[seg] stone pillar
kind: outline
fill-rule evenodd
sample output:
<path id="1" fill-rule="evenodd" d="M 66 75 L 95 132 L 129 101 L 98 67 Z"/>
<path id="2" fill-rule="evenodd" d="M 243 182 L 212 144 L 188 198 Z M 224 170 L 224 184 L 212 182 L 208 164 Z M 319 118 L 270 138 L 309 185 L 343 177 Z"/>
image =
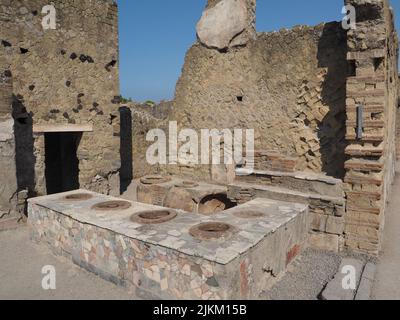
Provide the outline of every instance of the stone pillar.
<path id="1" fill-rule="evenodd" d="M 256 0 L 208 0 L 206 8 L 197 26 L 197 34 L 200 43 L 208 47 L 223 51 L 235 47 L 244 46 L 250 41 L 256 39 Z"/>
<path id="2" fill-rule="evenodd" d="M 0 65 L 0 222 L 8 219 L 16 214 L 16 193 L 18 188 L 17 184 L 15 152 L 14 121 L 12 117 L 12 82 L 11 73 L 2 62 Z"/>
<path id="3" fill-rule="evenodd" d="M 357 15 L 357 21 L 356 30 L 348 30 L 348 57 L 349 73 L 347 81 L 347 98 L 346 102 L 347 116 L 347 136 L 348 145 L 346 152 L 349 159 L 346 163 L 345 187 L 347 198 L 347 204 L 345 238 L 345 248 L 373 255 L 380 253 L 382 234 L 387 196 L 394 175 L 395 155 L 395 130 L 397 89 L 397 37 L 393 24 L 392 13 L 387 0 L 346 0 L 345 3 L 355 7 Z"/>

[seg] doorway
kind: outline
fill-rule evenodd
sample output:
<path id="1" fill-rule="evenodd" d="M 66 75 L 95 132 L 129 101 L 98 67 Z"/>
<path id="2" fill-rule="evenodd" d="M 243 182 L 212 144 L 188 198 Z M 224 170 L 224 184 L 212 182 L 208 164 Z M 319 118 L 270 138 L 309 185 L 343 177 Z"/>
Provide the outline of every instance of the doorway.
<path id="1" fill-rule="evenodd" d="M 82 132 L 59 132 L 55 133 L 45 133 L 45 176 L 47 192 L 48 195 L 58 193 L 79 189 L 79 161 L 77 157 L 77 151 L 82 136 Z"/>

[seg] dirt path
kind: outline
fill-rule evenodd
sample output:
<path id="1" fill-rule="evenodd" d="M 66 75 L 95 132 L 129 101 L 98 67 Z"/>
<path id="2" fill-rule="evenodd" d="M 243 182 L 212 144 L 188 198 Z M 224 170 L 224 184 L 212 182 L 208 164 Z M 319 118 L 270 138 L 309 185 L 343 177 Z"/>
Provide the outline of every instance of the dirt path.
<path id="1" fill-rule="evenodd" d="M 28 227 L 22 227 L 16 230 L 4 232 L 0 232 L 0 299 L 12 300 L 16 299 L 29 300 L 36 299 L 41 300 L 54 299 L 63 300 L 67 299 L 78 300 L 95 299 L 102 300 L 106 299 L 115 300 L 127 300 L 133 298 L 125 290 L 114 285 L 77 267 L 65 259 L 56 257 L 43 247 L 34 245 L 29 238 Z M 43 276 L 41 272 L 44 265 L 51 265 L 55 267 L 56 273 L 56 290 L 44 291 L 41 284 Z"/>
<path id="2" fill-rule="evenodd" d="M 378 265 L 376 278 L 373 291 L 373 298 L 380 300 L 384 299 L 395 300 L 400 300 L 400 164 L 397 167 L 397 174 L 390 198 L 390 202 L 386 213 L 385 232 L 383 247 L 383 252 L 381 255 Z"/>

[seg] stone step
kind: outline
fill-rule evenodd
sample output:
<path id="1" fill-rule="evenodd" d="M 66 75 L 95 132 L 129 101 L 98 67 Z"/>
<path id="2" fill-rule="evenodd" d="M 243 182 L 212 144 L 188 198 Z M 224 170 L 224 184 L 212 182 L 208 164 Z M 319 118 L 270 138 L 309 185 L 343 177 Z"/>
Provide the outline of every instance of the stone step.
<path id="1" fill-rule="evenodd" d="M 327 206 L 339 208 L 344 208 L 345 205 L 345 201 L 344 197 L 334 197 L 313 193 L 307 193 L 274 186 L 260 185 L 241 182 L 242 183 L 237 182 L 228 186 L 228 197 L 233 200 L 241 196 L 247 197 L 248 199 L 261 198 L 266 198 L 274 200 L 310 204 L 310 202 L 318 202 Z"/>
<path id="2" fill-rule="evenodd" d="M 355 299 L 356 300 L 371 300 L 372 290 L 376 274 L 376 265 L 372 263 L 367 263 L 364 269 Z"/>
<path id="3" fill-rule="evenodd" d="M 338 271 L 334 278 L 329 282 L 321 294 L 320 298 L 323 300 L 370 300 L 376 272 L 376 265 L 370 262 L 366 263 L 362 260 L 351 258 L 344 258 Z M 350 284 L 355 284 L 355 287 L 345 287 Z M 355 277 L 351 281 L 351 276 Z"/>
<path id="4" fill-rule="evenodd" d="M 272 171 L 254 170 L 250 172 L 243 169 L 237 169 L 235 182 L 242 183 L 240 182 L 277 187 L 297 191 L 304 193 L 315 194 L 333 197 L 344 197 L 343 188 L 343 183 L 341 180 L 319 174 L 308 172 L 284 172 Z"/>

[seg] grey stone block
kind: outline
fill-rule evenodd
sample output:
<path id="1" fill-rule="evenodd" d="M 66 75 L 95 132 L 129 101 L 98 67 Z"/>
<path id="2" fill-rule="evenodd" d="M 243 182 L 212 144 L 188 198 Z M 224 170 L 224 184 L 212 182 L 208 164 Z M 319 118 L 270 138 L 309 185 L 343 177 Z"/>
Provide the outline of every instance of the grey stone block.
<path id="1" fill-rule="evenodd" d="M 355 295 L 360 283 L 361 275 L 363 271 L 364 267 L 364 263 L 360 260 L 347 258 L 342 261 L 340 268 L 332 281 L 330 281 L 322 293 L 320 297 L 324 300 L 354 300 Z M 355 289 L 347 289 L 343 288 L 343 279 L 348 275 L 342 272 L 346 266 L 354 266 L 356 273 L 356 284 Z"/>
<path id="2" fill-rule="evenodd" d="M 74 264 L 88 271 L 89 272 L 93 273 L 101 278 L 114 284 L 121 287 L 125 287 L 126 289 L 127 285 L 126 282 L 122 279 L 118 277 L 100 269 L 80 259 L 73 255 L 72 259 Z"/>
<path id="3" fill-rule="evenodd" d="M 11 218 L 10 214 L 16 212 L 16 202 L 15 195 L 18 188 L 16 171 L 15 156 L 14 122 L 12 118 L 5 121 L 0 121 L 0 183 L 1 181 L 0 190 L 0 216 L 4 215 L 8 218 Z"/>
<path id="4" fill-rule="evenodd" d="M 370 300 L 372 292 L 372 289 L 375 277 L 376 271 L 376 266 L 372 263 L 367 263 L 367 264 L 364 269 L 364 271 L 362 275 L 359 287 L 356 295 L 355 300 Z"/>

